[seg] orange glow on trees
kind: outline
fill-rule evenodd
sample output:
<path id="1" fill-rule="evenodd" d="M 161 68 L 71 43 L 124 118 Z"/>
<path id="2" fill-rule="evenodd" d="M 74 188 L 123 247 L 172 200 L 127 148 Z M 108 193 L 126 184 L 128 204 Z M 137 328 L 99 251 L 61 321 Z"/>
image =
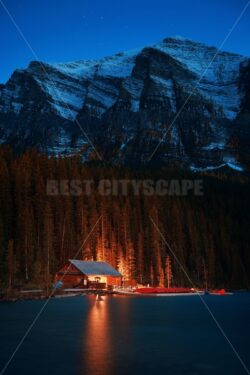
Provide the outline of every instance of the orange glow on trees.
<path id="1" fill-rule="evenodd" d="M 170 288 L 172 279 L 173 277 L 172 271 L 172 267 L 171 260 L 169 255 L 167 255 L 166 260 L 166 273 L 167 283 L 167 287 Z"/>

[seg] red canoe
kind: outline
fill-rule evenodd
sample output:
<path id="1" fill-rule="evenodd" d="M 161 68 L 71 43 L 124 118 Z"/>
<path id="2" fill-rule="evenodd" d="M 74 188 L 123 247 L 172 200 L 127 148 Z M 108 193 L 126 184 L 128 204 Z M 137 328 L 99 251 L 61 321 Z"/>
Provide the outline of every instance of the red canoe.
<path id="1" fill-rule="evenodd" d="M 209 293 L 211 294 L 218 295 L 224 295 L 228 294 L 225 289 L 222 289 L 218 290 L 213 290 Z"/>
<path id="2" fill-rule="evenodd" d="M 138 288 L 134 291 L 135 293 L 148 294 L 153 294 L 170 293 L 168 294 L 175 293 L 193 293 L 195 292 L 193 289 L 187 288 L 178 287 L 174 288 L 155 287 L 154 287 L 141 287 L 143 288 Z"/>

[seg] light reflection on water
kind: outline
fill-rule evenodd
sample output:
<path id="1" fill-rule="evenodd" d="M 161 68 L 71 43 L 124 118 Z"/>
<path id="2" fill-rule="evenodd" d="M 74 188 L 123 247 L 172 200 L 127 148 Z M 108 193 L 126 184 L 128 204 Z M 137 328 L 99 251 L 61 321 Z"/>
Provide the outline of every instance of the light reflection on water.
<path id="1" fill-rule="evenodd" d="M 129 302 L 127 298 L 120 297 L 118 302 L 115 297 L 103 296 L 101 300 L 97 300 L 95 296 L 87 296 L 89 307 L 87 317 L 86 317 L 83 341 L 83 374 L 90 375 L 110 375 L 117 374 L 117 365 L 119 368 L 119 358 L 116 357 L 116 353 L 126 353 L 126 351 L 133 339 L 132 340 L 131 330 L 129 330 L 129 313 L 128 315 Z"/>
<path id="2" fill-rule="evenodd" d="M 106 295 L 102 297 L 102 300 L 96 300 L 94 296 L 89 298 L 89 310 L 86 321 L 86 327 L 84 339 L 84 366 L 86 374 L 98 374 L 107 375 L 112 373 L 111 363 L 108 359 L 108 355 L 110 351 L 111 347 L 110 317 L 109 314 L 109 306 Z"/>

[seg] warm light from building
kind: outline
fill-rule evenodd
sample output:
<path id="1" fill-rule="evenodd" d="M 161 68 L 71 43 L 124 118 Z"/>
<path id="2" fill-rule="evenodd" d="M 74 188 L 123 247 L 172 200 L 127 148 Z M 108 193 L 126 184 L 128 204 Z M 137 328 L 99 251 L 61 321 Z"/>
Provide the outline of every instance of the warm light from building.
<path id="1" fill-rule="evenodd" d="M 89 299 L 91 304 L 87 318 L 86 323 L 86 332 L 84 336 L 84 366 L 86 374 L 97 374 L 108 375 L 112 373 L 111 368 L 111 361 L 108 360 L 108 355 L 110 351 L 111 344 L 110 329 L 109 313 L 108 308 L 108 302 L 105 296 L 103 296 L 101 301 L 96 300 L 94 296 Z"/>

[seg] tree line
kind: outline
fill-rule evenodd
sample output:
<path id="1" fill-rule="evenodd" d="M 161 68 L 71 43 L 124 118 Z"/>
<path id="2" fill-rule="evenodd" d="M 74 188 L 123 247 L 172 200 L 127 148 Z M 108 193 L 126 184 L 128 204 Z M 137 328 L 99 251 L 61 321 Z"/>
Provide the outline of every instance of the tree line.
<path id="1" fill-rule="evenodd" d="M 93 180 L 97 187 L 99 179 L 172 179 L 195 178 L 195 175 L 185 172 L 178 167 L 140 168 L 135 169 L 123 166 L 104 166 L 94 162 L 89 164 L 83 163 L 80 157 L 49 157 L 32 150 L 18 156 L 14 155 L 9 147 L 0 147 L 0 284 L 2 288 L 12 288 L 31 285 L 43 286 L 52 282 L 55 272 L 70 258 L 89 260 L 105 260 L 121 271 L 125 280 L 132 280 L 138 284 L 169 285 L 169 265 L 171 261 L 171 286 L 191 286 L 183 267 L 196 286 L 204 287 L 206 282 L 210 288 L 217 287 L 248 288 L 250 284 L 250 237 L 249 233 L 250 221 L 249 180 L 245 177 L 233 177 L 226 175 L 202 175 L 204 194 L 183 196 L 133 194 L 133 190 L 128 190 L 128 195 L 100 195 L 97 189 L 93 189 L 90 194 L 47 194 L 47 180 Z"/>

